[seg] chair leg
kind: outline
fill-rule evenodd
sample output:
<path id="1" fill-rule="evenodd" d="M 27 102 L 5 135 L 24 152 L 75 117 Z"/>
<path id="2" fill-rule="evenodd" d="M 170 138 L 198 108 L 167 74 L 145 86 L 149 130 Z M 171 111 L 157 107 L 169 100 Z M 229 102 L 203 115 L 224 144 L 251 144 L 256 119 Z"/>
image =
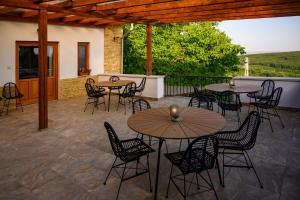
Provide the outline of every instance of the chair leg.
<path id="1" fill-rule="evenodd" d="M 8 99 L 8 102 L 6 106 L 7 108 L 6 113 L 8 116 L 8 112 L 10 103 L 10 99 Z"/>
<path id="2" fill-rule="evenodd" d="M 285 127 L 281 118 L 276 109 L 277 108 L 273 108 L 275 114 L 279 119 L 281 123 L 282 127 L 282 128 L 286 128 Z"/>
<path id="3" fill-rule="evenodd" d="M 272 125 L 270 115 L 267 109 L 266 108 L 266 112 L 268 117 L 267 118 L 269 122 L 271 129 L 272 133 L 274 131 Z"/>
<path id="4" fill-rule="evenodd" d="M 126 168 L 127 163 L 125 163 L 125 166 L 124 166 L 121 178 L 120 183 L 118 188 L 117 197 L 116 195 L 116 200 L 118 199 L 119 194 L 123 180 Z"/>
<path id="5" fill-rule="evenodd" d="M 149 180 L 150 188 L 150 192 L 152 192 L 152 187 L 151 176 L 149 164 L 149 153 L 147 156 L 147 162 L 148 172 Z"/>
<path id="6" fill-rule="evenodd" d="M 237 116 L 238 124 L 238 128 L 240 125 L 240 119 L 239 110 L 237 110 Z"/>
<path id="7" fill-rule="evenodd" d="M 119 96 L 118 102 L 117 111 L 118 111 L 121 99 L 120 94 Z"/>
<path id="8" fill-rule="evenodd" d="M 173 170 L 173 165 L 172 163 L 171 168 L 168 184 L 167 189 L 166 198 L 168 198 L 169 186 L 170 186 L 171 178 Z"/>
<path id="9" fill-rule="evenodd" d="M 106 182 L 112 170 L 117 159 L 117 157 L 115 157 L 115 159 L 110 169 L 108 174 L 107 175 L 103 184 L 106 185 Z"/>
<path id="10" fill-rule="evenodd" d="M 208 171 L 208 170 L 205 171 L 207 172 L 209 179 L 210 183 L 215 195 L 216 199 L 218 200 L 218 197 L 215 189 L 210 175 Z"/>
<path id="11" fill-rule="evenodd" d="M 88 105 L 89 100 L 88 98 L 85 104 L 84 112 L 85 112 Z"/>
<path id="12" fill-rule="evenodd" d="M 245 151 L 246 155 L 247 156 L 252 168 L 253 168 L 253 170 L 256 176 L 261 188 L 263 189 L 263 185 L 258 175 L 252 162 L 249 155 L 248 155 L 247 151 Z"/>
<path id="13" fill-rule="evenodd" d="M 103 101 L 105 110 L 106 112 L 106 107 L 105 98 L 103 95 Z"/>
<path id="14" fill-rule="evenodd" d="M 222 163 L 223 161 L 222 165 L 223 163 L 222 168 L 223 166 L 222 171 L 222 177 L 223 175 L 222 179 L 223 177 L 222 184 L 223 182 L 223 187 L 225 187 L 225 174 L 224 176 L 225 172 L 224 174 L 225 170 L 225 166 L 224 168 L 225 162 L 225 155 L 224 157 L 225 153 L 225 149 L 223 149 L 223 156 Z"/>
<path id="15" fill-rule="evenodd" d="M 218 158 L 216 160 L 216 164 L 218 172 L 219 179 L 220 185 L 222 185 L 224 188 L 224 183 L 223 185 L 222 180 L 220 170 Z"/>
<path id="16" fill-rule="evenodd" d="M 184 198 L 185 200 L 187 196 L 186 189 L 186 179 L 185 175 L 183 175 L 184 187 Z"/>

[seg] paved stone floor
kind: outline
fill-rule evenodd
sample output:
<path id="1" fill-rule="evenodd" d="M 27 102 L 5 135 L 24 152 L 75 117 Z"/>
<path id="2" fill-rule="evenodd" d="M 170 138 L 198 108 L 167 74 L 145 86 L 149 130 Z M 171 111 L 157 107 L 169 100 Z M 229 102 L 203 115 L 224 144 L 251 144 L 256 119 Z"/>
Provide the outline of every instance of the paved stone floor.
<path id="1" fill-rule="evenodd" d="M 0 199 L 9 200 L 27 199 L 32 200 L 48 200 L 105 199 L 115 199 L 119 179 L 114 172 L 106 185 L 102 184 L 105 176 L 114 158 L 103 124 L 104 120 L 110 122 L 122 139 L 134 137 L 137 135 L 127 127 L 127 119 L 130 115 L 130 110 L 125 116 L 123 108 L 116 112 L 116 103 L 112 104 L 110 113 L 104 111 L 102 105 L 92 116 L 90 107 L 83 113 L 85 97 L 49 102 L 49 128 L 38 132 L 38 110 L 37 105 L 24 106 L 24 112 L 13 110 L 7 115 L 0 116 Z M 244 169 L 233 169 L 225 171 L 226 186 L 224 188 L 219 185 L 216 169 L 211 170 L 213 181 L 216 187 L 219 198 L 225 200 L 252 199 L 288 200 L 299 199 L 300 185 L 300 112 L 280 111 L 286 127 L 282 128 L 276 118 L 273 122 L 275 130 L 272 134 L 268 123 L 263 123 L 259 130 L 256 146 L 250 153 L 265 187 L 264 189 L 260 189 L 258 183 L 252 170 Z M 123 183 L 119 199 L 134 200 L 152 199 L 152 195 L 149 191 L 148 177 L 143 175 Z M 164 199 L 170 166 L 167 160 L 162 155 L 159 189 L 159 199 Z M 188 103 L 188 98 L 165 98 L 158 101 L 151 101 L 151 107 L 168 106 L 174 103 L 184 106 Z M 152 181 L 154 182 L 156 161 L 156 152 L 150 156 Z M 213 192 L 207 192 L 189 199 L 215 199 Z M 226 115 L 228 129 L 237 126 L 234 120 L 235 114 Z M 171 184 L 169 199 L 183 199 Z M 178 141 L 166 141 L 170 150 L 178 148 Z M 242 118 L 245 118 L 247 108 L 243 106 Z M 116 102 L 115 96 L 111 102 Z M 158 145 L 152 145 L 156 149 Z"/>

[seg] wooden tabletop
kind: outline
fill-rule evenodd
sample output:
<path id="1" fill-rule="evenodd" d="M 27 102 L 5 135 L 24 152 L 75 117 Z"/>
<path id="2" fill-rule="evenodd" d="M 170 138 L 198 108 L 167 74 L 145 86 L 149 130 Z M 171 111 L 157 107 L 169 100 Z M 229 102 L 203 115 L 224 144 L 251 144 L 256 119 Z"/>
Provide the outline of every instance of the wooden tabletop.
<path id="1" fill-rule="evenodd" d="M 205 90 L 206 89 L 210 91 L 216 92 L 231 91 L 238 93 L 248 93 L 260 91 L 262 89 L 261 86 L 247 85 L 237 85 L 230 87 L 228 83 L 222 83 L 220 84 L 213 84 L 205 86 Z"/>
<path id="2" fill-rule="evenodd" d="M 180 116 L 182 121 L 176 122 L 170 121 L 169 108 L 155 108 L 142 111 L 132 115 L 128 119 L 127 123 L 130 128 L 135 131 L 146 135 L 158 138 L 171 139 L 188 139 L 215 133 L 224 128 L 225 124 L 225 120 L 222 116 L 217 113 L 200 108 L 183 107 L 185 108 L 180 108 L 181 111 Z"/>
<path id="3" fill-rule="evenodd" d="M 102 81 L 98 82 L 98 85 L 104 87 L 115 87 L 124 86 L 128 84 L 128 83 L 135 82 L 131 80 L 119 80 L 115 82 L 109 81 Z"/>

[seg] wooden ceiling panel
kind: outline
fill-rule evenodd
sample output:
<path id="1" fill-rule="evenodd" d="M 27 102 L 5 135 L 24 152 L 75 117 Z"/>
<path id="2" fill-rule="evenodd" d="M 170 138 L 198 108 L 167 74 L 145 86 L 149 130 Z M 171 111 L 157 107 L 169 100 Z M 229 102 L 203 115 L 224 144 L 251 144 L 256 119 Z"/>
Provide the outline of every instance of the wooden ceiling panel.
<path id="1" fill-rule="evenodd" d="M 47 9 L 49 23 L 62 24 L 68 25 L 93 27 L 97 26 L 101 27 L 111 25 L 116 25 L 130 23 L 140 23 L 144 24 L 155 23 L 167 23 L 182 22 L 232 20 L 273 17 L 292 16 L 300 16 L 300 0 L 208 0 L 118 0 L 21 0 L 0 0 L 0 14 L 1 20 L 15 20 L 18 18 L 22 21 L 26 21 L 31 22 L 36 20 L 40 8 Z"/>

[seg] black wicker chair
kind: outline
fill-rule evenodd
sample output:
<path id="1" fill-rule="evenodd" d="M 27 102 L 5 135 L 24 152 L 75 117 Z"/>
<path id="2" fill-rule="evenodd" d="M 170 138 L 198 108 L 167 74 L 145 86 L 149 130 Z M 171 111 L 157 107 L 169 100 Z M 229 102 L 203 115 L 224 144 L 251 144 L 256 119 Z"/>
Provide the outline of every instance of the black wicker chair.
<path id="1" fill-rule="evenodd" d="M 194 95 L 195 96 L 201 96 L 201 99 L 204 95 L 209 102 L 210 110 L 213 110 L 213 102 L 216 102 L 216 98 L 215 95 L 211 94 L 209 94 L 207 90 L 199 90 L 197 86 L 195 85 L 193 85 Z"/>
<path id="2" fill-rule="evenodd" d="M 241 110 L 242 105 L 241 103 L 239 94 L 236 93 L 232 91 L 223 91 L 225 92 L 221 92 L 219 96 L 218 105 L 222 110 L 222 115 L 225 116 L 225 112 L 228 111 L 236 111 L 237 115 L 238 123 L 240 126 L 240 117 L 239 113 Z"/>
<path id="3" fill-rule="evenodd" d="M 108 178 L 113 168 L 116 170 L 122 168 L 122 174 L 117 173 L 121 179 L 119 185 L 117 194 L 116 199 L 118 199 L 119 194 L 122 182 L 143 174 L 148 173 L 149 176 L 150 192 L 152 192 L 151 178 L 149 164 L 149 153 L 155 152 L 149 145 L 145 144 L 142 140 L 138 138 L 123 140 L 119 140 L 118 136 L 112 127 L 108 122 L 105 122 L 104 125 L 107 131 L 111 146 L 115 156 L 115 159 L 110 169 L 108 174 L 105 179 L 104 184 L 105 185 Z M 147 166 L 145 166 L 140 162 L 140 158 L 144 156 L 148 157 L 147 158 Z M 126 177 L 128 170 L 135 170 L 135 173 Z M 120 160 L 119 164 L 116 164 L 116 160 Z M 133 166 L 129 166 L 129 163 L 133 164 Z M 135 161 L 136 163 L 132 163 Z"/>
<path id="4" fill-rule="evenodd" d="M 91 84 L 96 92 L 104 92 L 105 90 L 106 89 L 100 86 L 95 85 L 95 80 L 91 78 L 87 78 L 86 83 L 87 83 Z"/>
<path id="5" fill-rule="evenodd" d="M 260 114 L 263 122 L 263 119 L 267 119 L 269 122 L 272 131 L 273 133 L 273 127 L 272 125 L 270 116 L 273 116 L 278 117 L 281 124 L 284 129 L 284 125 L 282 120 L 276 109 L 280 101 L 281 96 L 282 92 L 282 88 L 280 87 L 279 87 L 275 89 L 272 94 L 268 99 L 262 99 L 258 101 L 250 103 L 255 106 L 258 112 L 260 112 Z M 272 113 L 267 110 L 273 110 L 273 113 Z M 263 114 L 267 114 L 266 116 Z"/>
<path id="6" fill-rule="evenodd" d="M 223 183 L 223 187 L 225 183 L 224 176 L 224 171 L 225 167 L 233 167 L 253 169 L 261 188 L 263 188 L 262 182 L 260 180 L 253 164 L 247 151 L 253 148 L 255 144 L 258 130 L 261 122 L 260 115 L 257 111 L 251 111 L 248 115 L 242 124 L 237 130 L 231 131 L 222 131 L 217 133 L 216 135 L 218 139 L 219 143 L 219 149 L 223 149 L 218 152 L 223 155 Z M 239 155 L 244 157 L 244 161 L 242 161 L 236 157 L 231 157 L 231 155 Z M 239 163 L 243 163 L 243 165 L 233 165 L 231 161 L 235 161 Z M 225 157 L 229 159 L 225 163 Z"/>
<path id="7" fill-rule="evenodd" d="M 16 108 L 17 110 L 18 106 L 21 106 L 21 109 L 23 113 L 23 108 L 22 104 L 21 99 L 24 95 L 21 93 L 20 92 L 16 84 L 12 82 L 7 82 L 9 83 L 4 84 L 2 92 L 2 97 L 4 98 L 3 107 L 3 111 L 5 106 L 6 108 L 6 114 L 8 114 L 9 107 L 11 99 L 16 101 Z"/>
<path id="8" fill-rule="evenodd" d="M 248 93 L 247 95 L 250 99 L 249 107 L 248 109 L 248 113 L 250 110 L 250 106 L 252 102 L 251 99 L 254 99 L 254 103 L 255 102 L 258 100 L 268 99 L 272 94 L 274 90 L 275 86 L 275 82 L 272 80 L 268 80 L 270 79 L 263 81 L 262 85 L 261 83 L 262 90 L 257 92 L 252 93 Z"/>
<path id="9" fill-rule="evenodd" d="M 198 138 L 191 142 L 186 151 L 181 151 L 173 153 L 169 153 L 165 154 L 166 158 L 172 163 L 170 175 L 168 184 L 166 197 L 168 198 L 169 187 L 171 181 L 175 186 L 180 193 L 185 199 L 190 196 L 207 191 L 212 189 L 217 199 L 218 197 L 216 192 L 208 170 L 213 168 L 216 164 L 219 170 L 219 165 L 217 160 L 218 150 L 218 141 L 216 137 L 212 135 L 209 136 L 203 136 Z M 189 194 L 190 189 L 191 185 L 196 185 L 198 190 L 194 194 Z M 175 165 L 179 169 L 181 173 L 173 175 L 173 167 Z M 187 180 L 186 175 L 193 173 L 192 180 Z M 178 184 L 179 181 L 183 181 L 183 192 L 180 188 Z M 200 185 L 198 178 L 203 178 L 205 185 Z M 200 172 L 207 171 L 208 179 L 204 177 Z M 186 182 L 191 183 L 187 186 Z M 203 187 L 204 191 L 200 189 Z M 194 180 L 194 179 L 196 179 L 196 184 Z"/>
<path id="10" fill-rule="evenodd" d="M 119 86 L 115 86 L 113 87 L 109 87 L 107 88 L 111 91 L 110 92 L 113 90 L 118 90 L 118 94 L 120 94 L 120 89 L 123 87 Z M 116 76 L 114 75 L 110 77 L 109 80 L 110 81 L 115 82 L 120 80 L 119 76 Z"/>
<path id="11" fill-rule="evenodd" d="M 85 107 L 84 112 L 86 111 L 87 107 L 89 104 L 93 104 L 93 109 L 92 114 L 94 113 L 94 109 L 96 106 L 98 110 L 98 105 L 100 104 L 104 104 L 105 110 L 106 110 L 105 102 L 105 98 L 104 97 L 106 94 L 95 90 L 93 86 L 94 85 L 88 84 L 90 83 L 85 83 L 85 86 L 88 98 L 87 99 L 86 104 L 85 102 Z M 101 102 L 100 103 L 99 98 L 103 97 L 103 101 Z"/>
<path id="12" fill-rule="evenodd" d="M 127 84 L 124 89 L 122 93 L 118 94 L 119 96 L 118 104 L 117 109 L 118 111 L 119 107 L 119 104 L 124 105 L 125 111 L 125 115 L 126 113 L 126 99 L 128 99 L 129 105 L 130 108 L 130 105 L 133 101 L 135 94 L 136 87 L 136 83 L 135 82 L 131 82 Z"/>
<path id="13" fill-rule="evenodd" d="M 146 77 L 143 77 L 141 83 L 140 82 L 139 86 L 137 86 L 135 91 L 137 94 L 138 92 L 141 97 L 144 90 L 146 82 Z"/>
<path id="14" fill-rule="evenodd" d="M 191 107 L 196 107 L 201 108 L 199 107 L 205 108 L 209 110 L 213 110 L 213 108 L 212 103 L 208 97 L 201 94 L 197 95 L 199 96 L 193 96 L 190 100 L 188 106 Z"/>

